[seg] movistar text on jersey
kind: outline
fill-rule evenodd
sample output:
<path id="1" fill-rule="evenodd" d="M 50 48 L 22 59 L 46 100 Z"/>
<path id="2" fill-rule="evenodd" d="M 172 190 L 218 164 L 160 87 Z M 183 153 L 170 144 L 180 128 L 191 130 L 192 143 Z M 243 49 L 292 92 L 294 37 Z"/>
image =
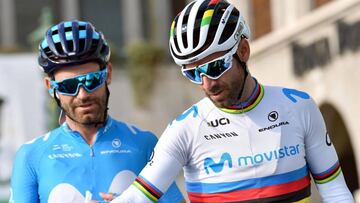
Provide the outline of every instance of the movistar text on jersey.
<path id="1" fill-rule="evenodd" d="M 295 145 L 285 146 L 278 149 L 256 154 L 256 155 L 241 156 L 237 158 L 237 164 L 239 167 L 244 166 L 253 165 L 257 165 L 262 163 L 266 161 L 270 161 L 287 157 L 289 157 L 297 155 L 300 153 L 299 144 Z M 206 171 L 207 174 L 210 174 L 210 168 L 213 172 L 218 173 L 222 171 L 226 161 L 229 168 L 233 168 L 233 160 L 230 154 L 226 152 L 224 153 L 223 153 L 219 162 L 215 162 L 212 158 L 209 157 L 204 160 L 204 167 Z"/>

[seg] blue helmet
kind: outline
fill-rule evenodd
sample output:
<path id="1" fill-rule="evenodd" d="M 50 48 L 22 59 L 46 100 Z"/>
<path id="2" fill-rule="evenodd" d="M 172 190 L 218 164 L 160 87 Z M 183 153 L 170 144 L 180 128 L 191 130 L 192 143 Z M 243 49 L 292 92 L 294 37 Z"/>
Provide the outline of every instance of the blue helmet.
<path id="1" fill-rule="evenodd" d="M 96 30 L 94 26 L 91 23 L 83 21 L 64 21 L 48 29 L 43 40 L 41 42 L 39 46 L 39 54 L 38 61 L 44 72 L 48 74 L 61 67 L 86 63 L 89 62 L 98 62 L 101 66 L 109 62 L 110 54 L 110 49 L 102 33 Z"/>

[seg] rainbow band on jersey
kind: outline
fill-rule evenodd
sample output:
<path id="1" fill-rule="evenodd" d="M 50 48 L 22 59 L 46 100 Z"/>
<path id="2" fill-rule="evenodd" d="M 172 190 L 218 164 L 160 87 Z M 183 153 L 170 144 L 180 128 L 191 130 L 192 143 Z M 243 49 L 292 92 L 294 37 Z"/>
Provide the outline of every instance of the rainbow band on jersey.
<path id="1" fill-rule="evenodd" d="M 334 165 L 324 172 L 319 174 L 312 174 L 312 175 L 314 179 L 315 183 L 319 184 L 323 184 L 331 181 L 337 177 L 341 172 L 340 162 L 339 164 L 338 160 Z"/>
<path id="2" fill-rule="evenodd" d="M 140 176 L 138 177 L 137 177 L 135 181 L 134 181 L 132 185 L 139 189 L 145 196 L 153 202 L 157 202 L 163 194 L 163 193 L 148 181 L 144 178 Z"/>
<path id="3" fill-rule="evenodd" d="M 186 182 L 186 186 L 189 198 L 191 202 L 250 202 L 255 200 L 261 200 L 265 202 L 281 202 L 285 200 L 289 202 L 295 202 L 306 203 L 306 198 L 310 197 L 310 176 L 307 164 L 305 166 L 296 170 L 286 173 L 272 176 L 264 177 L 232 182 L 220 183 L 202 183 Z"/>
<path id="4" fill-rule="evenodd" d="M 305 198 L 299 201 L 298 201 L 292 203 L 311 203 L 310 198 L 311 197 L 306 197 L 308 198 Z"/>

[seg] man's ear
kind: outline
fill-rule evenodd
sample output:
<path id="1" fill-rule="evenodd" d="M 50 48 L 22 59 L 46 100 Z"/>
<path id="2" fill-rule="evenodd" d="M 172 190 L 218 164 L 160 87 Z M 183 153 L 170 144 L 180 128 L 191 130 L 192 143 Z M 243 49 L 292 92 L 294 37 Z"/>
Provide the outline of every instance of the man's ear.
<path id="1" fill-rule="evenodd" d="M 50 81 L 51 81 L 51 78 L 49 77 L 45 77 L 44 79 L 44 83 L 51 97 L 54 97 L 54 89 Z M 57 93 L 56 92 L 56 97 L 59 98 Z"/>
<path id="2" fill-rule="evenodd" d="M 53 89 L 50 81 L 51 81 L 50 77 L 45 77 L 44 80 L 45 87 L 46 87 L 51 97 L 52 96 L 53 98 L 54 94 L 53 93 L 54 89 Z"/>
<path id="3" fill-rule="evenodd" d="M 112 76 L 112 65 L 110 62 L 108 63 L 106 69 L 107 67 L 107 75 L 106 82 L 108 86 L 111 82 Z"/>
<path id="4" fill-rule="evenodd" d="M 238 48 L 237 53 L 239 57 L 242 61 L 246 63 L 249 59 L 250 55 L 250 46 L 248 40 L 246 38 L 242 38 L 238 46 Z"/>

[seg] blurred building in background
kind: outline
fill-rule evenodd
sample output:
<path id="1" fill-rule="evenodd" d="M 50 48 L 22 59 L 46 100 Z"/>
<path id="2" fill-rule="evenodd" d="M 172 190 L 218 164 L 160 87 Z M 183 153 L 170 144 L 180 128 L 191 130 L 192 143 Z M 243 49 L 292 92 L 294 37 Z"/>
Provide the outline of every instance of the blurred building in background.
<path id="1" fill-rule="evenodd" d="M 113 117 L 137 124 L 160 135 L 170 121 L 203 96 L 200 89 L 186 80 L 171 60 L 167 60 L 155 71 L 156 79 L 146 106 L 139 106 L 135 103 L 133 84 L 127 70 L 127 48 L 132 42 L 151 41 L 166 51 L 165 58 L 169 59 L 168 46 L 169 27 L 172 20 L 188 1 L 184 0 L 71 0 L 34 0 L 30 1 L 12 0 L 0 0 L 0 175 L 0 203 L 2 196 L 5 200 L 9 194 L 8 185 L 11 163 L 15 150 L 24 142 L 45 133 L 49 128 L 49 122 L 55 115 L 48 112 L 50 98 L 41 84 L 41 73 L 36 66 L 36 54 L 30 53 L 34 48 L 36 38 L 46 25 L 69 19 L 88 20 L 104 33 L 110 43 L 113 52 L 112 57 L 115 64 L 114 77 L 111 86 L 110 113 Z M 360 97 L 356 90 L 360 85 L 360 0 L 230 0 L 240 9 L 252 30 L 250 71 L 262 84 L 279 85 L 304 90 L 312 95 L 317 102 L 324 116 L 332 140 L 338 152 L 347 183 L 353 193 L 359 188 L 360 156 L 360 132 Z M 313 197 L 314 203 L 318 202 L 318 197 Z"/>

